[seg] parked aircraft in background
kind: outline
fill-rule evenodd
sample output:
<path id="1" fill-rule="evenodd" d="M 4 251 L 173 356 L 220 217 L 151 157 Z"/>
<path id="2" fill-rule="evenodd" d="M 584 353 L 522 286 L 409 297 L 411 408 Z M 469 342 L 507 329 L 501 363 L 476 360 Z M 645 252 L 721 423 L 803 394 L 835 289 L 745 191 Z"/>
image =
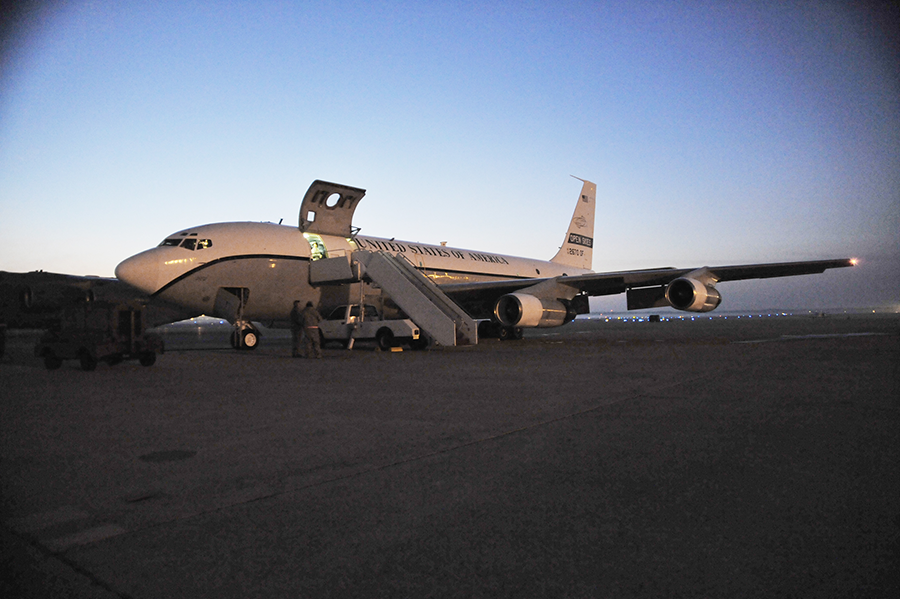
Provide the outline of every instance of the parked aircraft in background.
<path id="1" fill-rule="evenodd" d="M 75 304 L 89 304 L 97 301 L 114 302 L 128 302 L 143 299 L 144 294 L 117 279 L 92 276 L 81 276 L 37 271 L 25 273 L 0 272 L 0 323 L 14 329 L 49 329 L 58 324 L 63 309 Z M 148 324 L 152 326 L 190 317 L 195 314 L 181 310 L 176 307 L 152 304 L 147 307 Z"/>
<path id="2" fill-rule="evenodd" d="M 477 329 L 481 335 L 495 333 L 503 338 L 519 337 L 523 328 L 560 326 L 589 311 L 587 297 L 626 293 L 629 310 L 669 306 L 694 313 L 715 310 L 721 300 L 717 282 L 819 273 L 827 269 L 851 266 L 855 261 L 844 259 L 730 266 L 667 268 L 600 273 L 591 272 L 596 185 L 585 180 L 560 250 L 548 261 L 450 247 L 359 235 L 351 219 L 366 190 L 315 180 L 303 199 L 298 227 L 267 223 L 242 222 L 209 224 L 188 228 L 167 236 L 160 245 L 125 260 L 116 267 L 116 277 L 158 301 L 189 312 L 224 318 L 235 324 L 234 347 L 254 348 L 260 336 L 252 321 L 286 326 L 294 300 L 311 301 L 325 314 L 338 305 L 380 303 L 383 311 L 409 315 L 428 335 L 441 344 L 474 343 L 478 339 L 467 319 L 481 321 Z M 440 310 L 452 321 L 453 335 L 440 337 L 428 320 L 432 311 L 437 324 Z"/>

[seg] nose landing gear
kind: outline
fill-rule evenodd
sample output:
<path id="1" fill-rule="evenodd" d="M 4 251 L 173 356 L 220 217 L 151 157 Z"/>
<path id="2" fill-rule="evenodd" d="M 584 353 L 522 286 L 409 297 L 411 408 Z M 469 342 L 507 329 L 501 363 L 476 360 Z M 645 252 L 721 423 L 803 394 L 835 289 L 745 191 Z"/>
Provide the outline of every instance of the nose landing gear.
<path id="1" fill-rule="evenodd" d="M 231 346 L 236 349 L 247 350 L 255 349 L 258 345 L 260 337 L 259 331 L 250 322 L 236 322 L 235 329 L 231 337 Z"/>

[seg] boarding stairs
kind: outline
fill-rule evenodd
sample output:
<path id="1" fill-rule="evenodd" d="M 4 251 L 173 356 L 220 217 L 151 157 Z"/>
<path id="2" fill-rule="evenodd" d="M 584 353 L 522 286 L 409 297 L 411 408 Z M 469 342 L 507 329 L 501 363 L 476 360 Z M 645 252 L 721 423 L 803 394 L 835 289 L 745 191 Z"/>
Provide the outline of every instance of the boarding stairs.
<path id="1" fill-rule="evenodd" d="M 473 345 L 477 343 L 477 323 L 454 302 L 405 258 L 381 251 L 370 251 L 361 250 L 353 252 L 353 259 L 364 266 L 364 276 L 381 287 L 406 314 L 439 345 L 447 346 L 462 345 Z"/>

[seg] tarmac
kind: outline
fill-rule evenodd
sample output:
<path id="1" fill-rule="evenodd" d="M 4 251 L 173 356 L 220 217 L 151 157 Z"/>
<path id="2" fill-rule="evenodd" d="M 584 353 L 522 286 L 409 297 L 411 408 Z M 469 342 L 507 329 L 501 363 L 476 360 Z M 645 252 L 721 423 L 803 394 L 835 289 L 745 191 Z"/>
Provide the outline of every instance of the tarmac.
<path id="1" fill-rule="evenodd" d="M 474 347 L 384 353 L 361 343 L 352 351 L 328 347 L 322 360 L 291 359 L 287 337 L 270 333 L 255 351 L 233 351 L 215 335 L 176 331 L 152 368 L 128 362 L 83 373 L 74 361 L 51 373 L 32 355 L 35 333 L 10 330 L 0 369 L 0 509 L 3 573 L 0 594 L 7 597 L 145 598 L 316 597 L 896 597 L 900 588 L 900 314 L 672 320 L 659 323 L 581 320 L 559 329 L 529 331 L 521 342 L 486 340 Z"/>

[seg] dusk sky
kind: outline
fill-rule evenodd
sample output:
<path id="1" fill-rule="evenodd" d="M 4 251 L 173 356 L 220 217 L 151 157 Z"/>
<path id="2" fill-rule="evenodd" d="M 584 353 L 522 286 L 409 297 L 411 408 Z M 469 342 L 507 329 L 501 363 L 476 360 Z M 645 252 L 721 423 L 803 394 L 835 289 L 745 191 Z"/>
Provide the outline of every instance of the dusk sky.
<path id="1" fill-rule="evenodd" d="M 296 227 L 300 200 L 313 179 L 325 179 L 369 190 L 354 218 L 362 233 L 549 260 L 560 245 L 581 185 L 571 174 L 598 184 L 593 268 L 598 271 L 859 257 L 862 265 L 814 277 L 722 284 L 723 308 L 900 306 L 900 89 L 897 5 L 875 9 L 844 2 L 157 2 L 143 4 L 99 0 L 33 3 L 12 23 L 4 22 L 0 87 L 0 270 L 112 275 L 117 262 L 159 243 L 168 233 L 194 225 L 226 221 L 280 221 Z"/>

